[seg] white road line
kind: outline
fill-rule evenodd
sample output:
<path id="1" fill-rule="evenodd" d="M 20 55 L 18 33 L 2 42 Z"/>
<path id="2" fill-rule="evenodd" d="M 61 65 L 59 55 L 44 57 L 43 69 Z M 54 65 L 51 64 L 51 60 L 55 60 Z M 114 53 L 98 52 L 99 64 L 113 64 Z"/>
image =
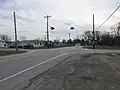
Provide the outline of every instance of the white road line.
<path id="1" fill-rule="evenodd" d="M 1 80 L 0 79 L 0 83 L 1 83 L 10 79 L 23 73 L 32 69 L 41 65 L 45 63 L 53 60 L 59 57 L 70 54 L 75 53 L 77 52 L 68 52 L 70 53 L 66 53 L 59 55 L 47 60 L 35 65 L 24 70 L 12 75 L 5 78 Z"/>

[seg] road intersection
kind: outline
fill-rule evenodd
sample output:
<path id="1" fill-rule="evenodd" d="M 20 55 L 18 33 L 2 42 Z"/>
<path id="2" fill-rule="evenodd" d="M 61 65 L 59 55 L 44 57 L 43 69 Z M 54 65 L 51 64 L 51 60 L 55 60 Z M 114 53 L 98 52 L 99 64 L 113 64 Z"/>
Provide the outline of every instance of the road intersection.
<path id="1" fill-rule="evenodd" d="M 66 58 L 72 55 L 77 53 L 81 55 L 83 55 L 93 53 L 115 53 L 120 52 L 119 50 L 92 50 L 84 49 L 81 47 L 67 47 L 63 48 L 49 49 L 44 49 L 32 51 L 28 53 L 19 55 L 14 55 L 1 58 L 0 59 L 0 89 L 3 90 L 12 90 L 12 88 L 32 78 L 41 73 L 42 73 L 50 68 L 55 66 L 55 65 L 59 63 Z"/>

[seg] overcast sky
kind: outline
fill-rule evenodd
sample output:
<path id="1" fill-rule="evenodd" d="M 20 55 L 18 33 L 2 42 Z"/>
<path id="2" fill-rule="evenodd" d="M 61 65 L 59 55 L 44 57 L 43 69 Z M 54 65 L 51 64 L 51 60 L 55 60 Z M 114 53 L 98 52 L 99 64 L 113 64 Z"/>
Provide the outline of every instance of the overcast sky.
<path id="1" fill-rule="evenodd" d="M 95 16 L 95 23 L 97 28 L 118 6 L 120 4 L 120 0 L 16 0 L 15 3 L 15 7 L 17 18 L 17 24 L 18 38 L 20 38 L 22 36 L 27 36 L 27 40 L 28 39 L 42 38 L 43 40 L 46 30 L 46 21 L 44 18 L 45 15 L 49 15 L 52 16 L 49 20 L 49 25 L 55 27 L 55 29 L 54 31 L 50 31 L 50 38 L 53 39 L 63 39 L 63 38 L 67 39 L 68 37 L 68 33 L 71 32 L 71 37 L 74 38 L 78 35 L 82 34 L 85 30 L 91 30 L 92 28 L 92 15 L 94 12 Z M 13 18 L 13 9 L 14 3 L 13 5 L 13 0 L 0 0 L 0 33 L 8 34 L 10 36 L 14 39 L 14 35 Z M 100 30 L 108 30 L 110 26 L 114 24 L 120 20 L 120 8 L 114 15 Z M 68 24 L 75 27 L 75 29 L 74 31 L 70 31 L 69 27 L 71 27 Z"/>

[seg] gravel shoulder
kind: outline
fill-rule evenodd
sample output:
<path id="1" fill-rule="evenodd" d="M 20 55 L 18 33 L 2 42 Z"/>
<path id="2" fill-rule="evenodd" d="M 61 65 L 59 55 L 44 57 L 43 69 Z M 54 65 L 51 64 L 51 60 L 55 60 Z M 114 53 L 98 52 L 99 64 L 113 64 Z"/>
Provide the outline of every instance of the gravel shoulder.
<path id="1" fill-rule="evenodd" d="M 120 90 L 120 54 L 98 54 L 88 55 L 82 56 L 78 54 L 75 55 L 70 57 L 65 61 L 51 69 L 50 69 L 42 74 L 37 76 L 34 78 L 30 80 L 29 84 L 28 84 L 23 88 L 20 90 Z"/>

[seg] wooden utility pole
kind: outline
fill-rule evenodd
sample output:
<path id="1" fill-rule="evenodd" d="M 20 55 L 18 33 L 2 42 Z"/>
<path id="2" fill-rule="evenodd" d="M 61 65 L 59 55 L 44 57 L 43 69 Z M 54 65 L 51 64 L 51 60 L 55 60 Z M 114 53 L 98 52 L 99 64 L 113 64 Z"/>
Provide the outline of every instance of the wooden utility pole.
<path id="1" fill-rule="evenodd" d="M 93 16 L 93 43 L 92 43 L 93 45 L 93 49 L 95 49 L 95 32 L 94 21 L 94 13 Z"/>
<path id="2" fill-rule="evenodd" d="M 16 20 L 16 15 L 14 10 L 13 14 L 14 18 L 14 23 L 15 35 L 15 41 L 16 53 L 18 50 L 18 44 L 17 37 L 17 33 Z"/>
<path id="3" fill-rule="evenodd" d="M 68 33 L 69 41 L 71 38 L 71 33 Z"/>
<path id="4" fill-rule="evenodd" d="M 48 49 L 49 47 L 49 21 L 48 23 L 49 17 L 50 17 L 52 16 L 47 16 L 49 15 L 43 17 L 47 19 L 47 39 Z"/>
<path id="5" fill-rule="evenodd" d="M 44 39 L 46 42 L 46 31 L 44 35 Z"/>

